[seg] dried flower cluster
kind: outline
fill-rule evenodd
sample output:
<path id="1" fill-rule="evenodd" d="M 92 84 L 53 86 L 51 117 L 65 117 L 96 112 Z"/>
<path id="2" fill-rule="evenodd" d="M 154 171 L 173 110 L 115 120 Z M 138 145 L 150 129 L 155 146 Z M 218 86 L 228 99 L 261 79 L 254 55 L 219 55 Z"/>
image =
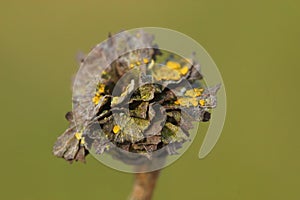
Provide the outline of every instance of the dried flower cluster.
<path id="1" fill-rule="evenodd" d="M 151 48 L 136 49 L 116 57 L 113 62 L 100 69 L 96 67 L 88 72 L 100 77 L 92 81 L 85 77 L 79 77 L 83 88 L 88 84 L 87 95 L 76 95 L 73 99 L 73 111 L 68 113 L 66 117 L 70 121 L 70 126 L 58 139 L 53 148 L 53 152 L 56 156 L 61 157 L 69 161 L 78 160 L 84 161 L 86 155 L 92 148 L 96 154 L 101 154 L 105 151 L 109 152 L 116 147 L 127 152 L 136 153 L 150 160 L 153 153 L 161 149 L 168 154 L 175 154 L 177 149 L 181 147 L 183 143 L 189 140 L 189 132 L 193 127 L 192 121 L 210 121 L 210 110 L 216 106 L 216 93 L 220 86 L 207 89 L 199 71 L 199 65 L 193 60 L 185 59 L 166 51 L 160 51 L 157 45 L 153 44 L 154 37 L 141 31 L 135 34 L 126 33 L 126 38 L 121 40 L 110 39 L 101 46 L 97 46 L 88 57 L 82 61 L 82 65 L 90 65 L 96 60 L 104 65 L 107 58 L 118 54 L 119 49 L 125 52 L 136 44 L 147 43 Z"/>

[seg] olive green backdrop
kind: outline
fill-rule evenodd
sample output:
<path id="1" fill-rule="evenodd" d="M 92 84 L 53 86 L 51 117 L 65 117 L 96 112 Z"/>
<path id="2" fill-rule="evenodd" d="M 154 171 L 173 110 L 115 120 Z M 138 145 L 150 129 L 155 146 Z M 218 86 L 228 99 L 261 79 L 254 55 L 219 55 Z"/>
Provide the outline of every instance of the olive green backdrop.
<path id="1" fill-rule="evenodd" d="M 169 28 L 182 32 L 192 37 L 205 47 L 217 64 L 223 76 L 227 92 L 228 108 L 226 123 L 221 138 L 211 154 L 203 160 L 199 160 L 197 156 L 204 135 L 198 135 L 191 147 L 177 162 L 163 170 L 154 195 L 155 200 L 173 199 L 238 200 L 263 200 L 300 199 L 299 186 L 300 173 L 299 116 L 299 72 L 300 18 L 299 1 L 254 0 L 248 1 L 234 0 L 204 1 L 180 0 L 166 1 L 159 0 L 143 1 L 132 0 L 122 1 L 70 1 L 62 0 L 42 1 L 0 0 L 0 89 L 1 93 L 0 138 L 1 161 L 0 170 L 0 191 L 1 199 L 47 200 L 114 199 L 118 200 L 127 199 L 134 175 L 116 171 L 105 166 L 90 156 L 87 160 L 87 164 L 76 163 L 71 165 L 51 155 L 52 146 L 57 136 L 68 126 L 63 114 L 71 109 L 71 78 L 78 68 L 75 57 L 78 51 L 88 52 L 92 46 L 105 39 L 109 31 L 116 32 L 120 30 L 146 26 L 155 26 Z"/>

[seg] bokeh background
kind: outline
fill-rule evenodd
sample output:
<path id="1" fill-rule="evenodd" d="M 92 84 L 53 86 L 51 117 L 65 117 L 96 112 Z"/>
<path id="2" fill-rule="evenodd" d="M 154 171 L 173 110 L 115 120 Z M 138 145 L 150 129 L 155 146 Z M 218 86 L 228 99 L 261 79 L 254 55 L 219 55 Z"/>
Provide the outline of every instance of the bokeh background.
<path id="1" fill-rule="evenodd" d="M 258 0 L 244 1 L 237 0 L 215 1 L 178 0 L 168 1 L 157 0 L 145 1 L 130 0 L 124 1 L 77 1 L 55 0 L 49 1 L 27 0 L 0 0 L 0 89 L 1 93 L 0 104 L 0 140 L 1 144 L 0 187 L 1 199 L 48 200 L 111 199 L 121 200 L 127 198 L 132 187 L 133 175 L 116 171 L 105 166 L 90 156 L 87 160 L 87 164 L 75 163 L 71 165 L 61 159 L 57 159 L 51 154 L 52 146 L 57 136 L 68 126 L 63 115 L 71 109 L 71 77 L 79 69 L 75 58 L 78 51 L 88 52 L 96 44 L 104 40 L 109 32 L 116 32 L 120 30 L 146 26 L 155 26 L 169 28 L 185 33 L 199 42 L 211 55 L 223 76 L 227 92 L 228 108 L 227 117 L 223 133 L 214 150 L 203 160 L 199 160 L 197 156 L 204 134 L 198 134 L 190 149 L 176 162 L 163 170 L 154 195 L 155 200 L 171 199 L 240 200 L 263 200 L 300 199 L 299 186 L 300 175 L 299 92 L 299 85 L 300 5 L 299 1 Z"/>

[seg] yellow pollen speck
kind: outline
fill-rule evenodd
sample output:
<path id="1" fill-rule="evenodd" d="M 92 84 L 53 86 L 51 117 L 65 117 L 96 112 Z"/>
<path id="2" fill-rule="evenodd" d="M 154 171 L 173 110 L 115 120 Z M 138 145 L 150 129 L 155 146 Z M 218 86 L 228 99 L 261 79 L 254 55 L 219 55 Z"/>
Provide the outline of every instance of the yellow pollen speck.
<path id="1" fill-rule="evenodd" d="M 82 139 L 82 133 L 80 132 L 76 132 L 75 135 L 76 139 L 78 140 Z"/>
<path id="2" fill-rule="evenodd" d="M 201 95 L 203 91 L 203 89 L 201 88 L 195 88 L 193 89 L 188 90 L 185 92 L 185 96 L 193 97 L 197 97 L 201 96 Z"/>
<path id="3" fill-rule="evenodd" d="M 113 127 L 113 131 L 115 134 L 119 132 L 120 130 L 120 126 L 116 125 Z"/>
<path id="4" fill-rule="evenodd" d="M 95 95 L 97 96 L 93 97 L 92 101 L 96 106 L 99 102 L 100 98 L 100 96 Z"/>
<path id="5" fill-rule="evenodd" d="M 189 104 L 189 98 L 180 98 L 178 99 L 174 102 L 174 103 L 178 105 L 185 106 L 187 106 L 188 108 Z"/>
<path id="6" fill-rule="evenodd" d="M 202 88 L 194 88 L 195 93 L 196 92 L 200 92 L 201 93 L 205 90 Z"/>
<path id="7" fill-rule="evenodd" d="M 180 67 L 181 67 L 179 63 L 171 61 L 168 61 L 166 65 L 168 67 L 171 69 L 180 69 Z"/>
<path id="8" fill-rule="evenodd" d="M 203 106 L 205 105 L 205 100 L 201 99 L 199 102 L 200 105 Z"/>
<path id="9" fill-rule="evenodd" d="M 133 68 L 135 65 L 131 63 L 130 66 L 130 68 Z"/>
<path id="10" fill-rule="evenodd" d="M 98 92 L 96 92 L 95 95 L 95 97 L 100 97 L 100 93 Z"/>
<path id="11" fill-rule="evenodd" d="M 196 98 L 192 98 L 190 101 L 190 102 L 193 106 L 197 106 L 198 104 L 197 99 Z"/>
<path id="12" fill-rule="evenodd" d="M 180 69 L 180 73 L 183 75 L 186 75 L 189 69 L 188 70 L 188 66 L 184 66 L 184 67 Z"/>
<path id="13" fill-rule="evenodd" d="M 100 94 L 105 92 L 105 84 L 100 84 L 99 86 L 98 93 Z"/>
<path id="14" fill-rule="evenodd" d="M 142 62 L 138 61 L 137 60 L 136 65 L 140 66 L 138 65 L 141 65 L 141 63 Z"/>
<path id="15" fill-rule="evenodd" d="M 192 105 L 193 106 L 198 106 L 198 100 L 194 97 L 192 98 L 180 98 L 175 101 L 174 104 L 188 107 Z"/>
<path id="16" fill-rule="evenodd" d="M 80 142 L 82 145 L 85 144 L 85 139 L 86 138 L 82 137 Z"/>
<path id="17" fill-rule="evenodd" d="M 196 96 L 195 91 L 193 89 L 189 89 L 191 90 L 187 90 L 185 93 L 185 96 L 194 97 Z"/>
<path id="18" fill-rule="evenodd" d="M 143 61 L 146 65 L 149 61 L 147 58 L 144 58 Z"/>

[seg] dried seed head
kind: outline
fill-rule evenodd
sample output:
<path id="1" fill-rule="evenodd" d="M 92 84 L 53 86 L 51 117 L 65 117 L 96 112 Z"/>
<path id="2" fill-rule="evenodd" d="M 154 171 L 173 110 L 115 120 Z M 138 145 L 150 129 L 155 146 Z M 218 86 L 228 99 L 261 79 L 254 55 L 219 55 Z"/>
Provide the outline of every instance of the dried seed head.
<path id="1" fill-rule="evenodd" d="M 197 64 L 195 60 L 188 60 L 170 52 L 161 50 L 153 42 L 154 37 L 150 34 L 141 31 L 136 34 L 125 33 L 120 37 L 111 37 L 93 49 L 89 56 L 82 60 L 82 70 L 78 73 L 74 86 L 72 117 L 67 117 L 70 122 L 70 127 L 63 135 L 59 137 L 53 149 L 54 154 L 67 160 L 83 160 L 86 150 L 93 151 L 97 154 L 120 151 L 134 153 L 146 159 L 152 159 L 154 152 L 160 151 L 159 156 L 164 156 L 168 154 L 176 154 L 178 149 L 189 139 L 189 132 L 193 127 L 192 122 L 202 121 L 206 123 L 210 118 L 210 110 L 216 106 L 216 93 L 219 87 L 207 89 L 200 73 L 196 68 Z M 129 156 L 122 156 L 125 154 L 111 154 L 124 162 L 131 162 Z"/>

